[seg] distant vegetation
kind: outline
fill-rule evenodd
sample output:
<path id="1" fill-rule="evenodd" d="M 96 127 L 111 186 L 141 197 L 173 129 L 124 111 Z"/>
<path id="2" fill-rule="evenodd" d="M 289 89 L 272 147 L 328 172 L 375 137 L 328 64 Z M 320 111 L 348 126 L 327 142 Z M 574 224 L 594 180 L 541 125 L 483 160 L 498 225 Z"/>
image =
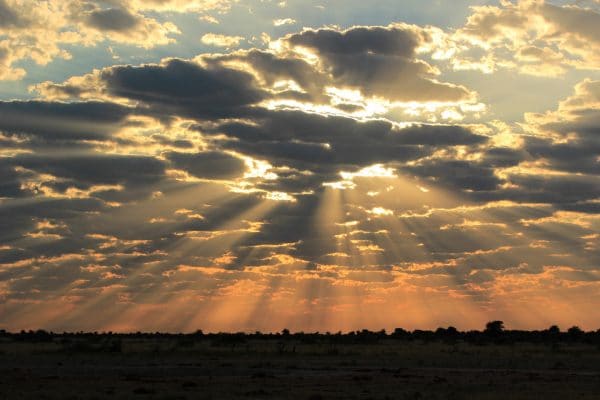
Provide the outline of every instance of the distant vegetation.
<path id="1" fill-rule="evenodd" d="M 438 342 L 452 343 L 461 342 L 479 345 L 491 344 L 542 343 L 554 344 L 563 343 L 580 343 L 600 345 L 600 330 L 585 332 L 576 325 L 563 332 L 555 325 L 543 330 L 507 330 L 502 321 L 492 321 L 487 323 L 484 330 L 459 331 L 455 327 L 439 328 L 434 331 L 426 330 L 417 330 L 409 331 L 399 327 L 390 333 L 384 330 L 372 331 L 366 329 L 344 333 L 318 332 L 311 333 L 299 332 L 292 333 L 287 328 L 277 333 L 243 333 L 204 333 L 200 330 L 193 333 L 176 333 L 147 332 L 125 333 L 101 332 L 70 332 L 56 333 L 43 330 L 12 332 L 0 329 L 0 340 L 20 342 L 56 342 L 66 344 L 84 341 L 103 342 L 102 350 L 120 351 L 118 339 L 176 339 L 183 347 L 188 343 L 191 347 L 195 341 L 207 341 L 215 345 L 232 345 L 244 343 L 249 340 L 266 340 L 293 341 L 301 343 L 320 343 L 365 344 L 392 340 L 403 341 Z"/>

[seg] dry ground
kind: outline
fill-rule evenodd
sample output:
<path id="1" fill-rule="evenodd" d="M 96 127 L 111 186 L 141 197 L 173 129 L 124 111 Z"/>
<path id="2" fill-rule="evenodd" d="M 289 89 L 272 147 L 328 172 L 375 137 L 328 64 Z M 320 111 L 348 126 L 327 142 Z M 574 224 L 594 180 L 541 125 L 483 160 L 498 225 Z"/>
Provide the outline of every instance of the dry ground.
<path id="1" fill-rule="evenodd" d="M 535 399 L 600 399 L 600 349 L 592 345 L 575 344 L 547 345 L 543 344 L 485 345 L 406 342 L 389 339 L 375 344 L 342 344 L 320 343 L 307 344 L 272 339 L 233 344 L 219 344 L 204 340 L 183 342 L 173 339 L 121 339 L 121 345 L 109 351 L 110 346 L 76 341 L 65 343 L 28 343 L 8 341 L 0 342 L 0 399 L 250 399 Z"/>

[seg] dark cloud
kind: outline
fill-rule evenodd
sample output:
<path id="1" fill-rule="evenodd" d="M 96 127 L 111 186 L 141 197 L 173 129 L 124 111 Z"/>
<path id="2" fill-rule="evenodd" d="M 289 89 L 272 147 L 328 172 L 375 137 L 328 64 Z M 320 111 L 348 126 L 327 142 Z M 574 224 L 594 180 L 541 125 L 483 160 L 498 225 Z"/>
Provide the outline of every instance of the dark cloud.
<path id="1" fill-rule="evenodd" d="M 7 4 L 5 0 L 0 0 L 0 27 L 4 27 L 19 26 L 23 22 L 21 18 L 18 13 L 17 13 Z"/>
<path id="2" fill-rule="evenodd" d="M 293 45 L 311 48 L 325 54 L 360 54 L 371 53 L 400 56 L 408 58 L 414 56 L 416 47 L 424 40 L 414 31 L 408 29 L 376 27 L 356 27 L 342 32 L 331 29 L 307 30 L 301 33 L 289 36 L 287 40 Z"/>
<path id="3" fill-rule="evenodd" d="M 23 192 L 21 189 L 21 183 L 18 177 L 16 172 L 12 166 L 2 163 L 0 166 L 0 198 L 10 198 L 19 197 Z"/>
<path id="4" fill-rule="evenodd" d="M 49 219 L 60 220 L 84 217 L 92 213 L 96 213 L 107 210 L 107 206 L 103 201 L 93 198 L 78 199 L 56 198 L 36 198 L 26 202 L 15 200 L 5 201 L 0 211 L 0 221 L 6 229 L 2 229 L 2 243 L 8 243 L 31 229 L 35 223 L 35 219 Z"/>
<path id="5" fill-rule="evenodd" d="M 311 100 L 317 102 L 328 102 L 328 97 L 323 92 L 328 82 L 328 78 L 303 59 L 293 57 L 289 55 L 283 56 L 255 49 L 250 50 L 227 55 L 207 56 L 202 59 L 209 63 L 217 65 L 227 61 L 236 61 L 249 64 L 260 76 L 267 86 L 272 87 L 277 81 L 288 80 L 293 81 L 301 87 L 306 93 L 295 91 L 289 91 L 276 95 L 279 97 L 296 98 L 299 100 Z"/>
<path id="6" fill-rule="evenodd" d="M 509 179 L 511 183 L 518 185 L 519 189 L 510 189 L 502 192 L 502 197 L 513 200 L 520 201 L 546 203 L 554 204 L 558 206 L 600 198 L 600 176 L 594 175 L 541 175 L 527 174 L 525 175 L 511 175 Z"/>
<path id="7" fill-rule="evenodd" d="M 592 213 L 598 213 L 597 199 L 600 195 L 600 160 L 598 156 L 600 152 L 600 81 L 585 80 L 575 86 L 575 94 L 561 102 L 557 110 L 542 115 L 538 114 L 533 116 L 530 128 L 538 134 L 525 137 L 523 150 L 527 152 L 529 160 L 536 160 L 546 169 L 554 172 L 546 174 L 512 174 L 507 178 L 519 189 L 509 189 L 503 192 L 504 196 L 519 201 L 533 201 L 553 204 L 560 209 Z"/>
<path id="8" fill-rule="evenodd" d="M 421 125 L 405 128 L 396 128 L 389 121 L 375 120 L 360 122 L 348 117 L 323 116 L 296 111 L 278 111 L 261 114 L 251 123 L 226 123 L 209 133 L 226 135 L 234 140 L 226 141 L 224 147 L 268 160 L 276 165 L 288 166 L 320 172 L 365 166 L 377 163 L 398 163 L 419 158 L 429 154 L 437 147 L 484 143 L 487 138 L 472 133 L 469 129 L 457 126 Z"/>
<path id="9" fill-rule="evenodd" d="M 502 181 L 494 174 L 494 169 L 480 163 L 460 160 L 452 160 L 438 159 L 431 161 L 427 161 L 415 166 L 407 166 L 402 169 L 408 173 L 431 179 L 433 184 L 446 186 L 459 190 L 482 191 L 490 191 L 495 190 Z"/>
<path id="10" fill-rule="evenodd" d="M 553 169 L 574 173 L 595 174 L 600 174 L 600 163 L 597 156 L 600 154 L 600 142 L 596 143 L 575 142 L 565 143 L 553 143 L 548 140 L 530 138 L 527 142 L 526 148 L 530 155 L 536 159 L 545 159 Z"/>
<path id="11" fill-rule="evenodd" d="M 185 153 L 169 152 L 164 155 L 172 163 L 175 168 L 184 170 L 199 178 L 210 179 L 227 179 L 239 177 L 245 172 L 245 162 L 239 158 L 221 152 L 213 151 L 212 152 L 190 153 Z"/>
<path id="12" fill-rule="evenodd" d="M 336 168 L 342 165 L 359 165 L 393 157 L 400 159 L 411 157 L 411 149 L 401 144 L 394 144 L 392 137 L 392 126 L 389 122 L 379 121 L 358 122 L 350 118 L 326 116 L 295 111 L 274 111 L 257 117 L 254 123 L 226 123 L 221 125 L 211 133 L 216 134 L 224 134 L 233 139 L 223 145 L 229 148 L 261 158 L 265 158 L 277 165 L 297 166 L 299 169 Z M 361 151 L 357 152 L 359 146 Z"/>
<path id="13" fill-rule="evenodd" d="M 121 8 L 111 8 L 103 10 L 95 10 L 89 13 L 85 22 L 90 26 L 103 31 L 112 31 L 123 32 L 134 28 L 140 23 L 139 18 L 132 14 L 128 10 Z"/>
<path id="14" fill-rule="evenodd" d="M 246 72 L 220 67 L 205 68 L 195 63 L 171 58 L 163 65 L 147 65 L 138 67 L 126 66 L 113 67 L 102 71 L 101 78 L 105 83 L 108 92 L 115 96 L 141 101 L 152 108 L 155 114 L 171 114 L 202 119 L 213 119 L 236 116 L 247 112 L 246 108 L 266 98 L 266 93 L 259 89 L 252 75 Z"/>
<path id="15" fill-rule="evenodd" d="M 427 35 L 421 31 L 407 27 L 356 27 L 343 31 L 331 29 L 307 30 L 298 34 L 289 35 L 285 40 L 292 46 L 306 47 L 314 51 L 321 59 L 326 72 L 330 74 L 336 84 L 356 88 L 369 96 L 378 96 L 393 100 L 404 101 L 457 101 L 467 99 L 470 95 L 467 89 L 461 86 L 436 81 L 434 69 L 425 62 L 415 58 L 416 47 L 428 40 Z"/>
<path id="16" fill-rule="evenodd" d="M 8 161 L 11 165 L 23 167 L 37 172 L 47 174 L 67 180 L 63 187 L 73 186 L 82 189 L 86 189 L 94 185 L 146 185 L 157 182 L 164 177 L 165 164 L 158 159 L 151 157 L 128 155 L 124 156 L 118 155 L 108 155 L 91 153 L 79 155 L 23 155 L 13 158 Z M 55 187 L 60 187 L 62 183 L 58 182 Z"/>
<path id="17" fill-rule="evenodd" d="M 575 94 L 561 103 L 556 111 L 550 112 L 544 115 L 536 115 L 532 122 L 533 127 L 541 134 L 526 137 L 525 148 L 535 159 L 543 159 L 548 168 L 571 173 L 591 174 L 598 175 L 600 171 L 600 161 L 597 156 L 600 152 L 600 81 L 585 80 L 575 86 Z"/>
<path id="18" fill-rule="evenodd" d="M 507 147 L 494 147 L 486 149 L 483 160 L 482 162 L 493 167 L 509 167 L 517 165 L 521 162 L 531 158 L 531 155 L 521 149 L 515 149 Z"/>
<path id="19" fill-rule="evenodd" d="M 410 127 L 396 130 L 395 134 L 398 135 L 398 141 L 403 144 L 420 145 L 424 145 L 436 147 L 440 147 L 460 145 L 475 145 L 484 143 L 489 139 L 485 136 L 475 134 L 468 128 L 459 126 L 437 125 L 417 125 Z"/>
<path id="20" fill-rule="evenodd" d="M 65 143 L 71 143 L 89 140 L 95 141 L 108 139 L 110 135 L 131 112 L 129 108 L 110 103 L 96 102 L 62 103 L 58 102 L 26 101 L 10 101 L 8 102 L 0 102 L 0 131 L 7 135 L 21 136 L 38 143 L 50 144 L 60 142 Z"/>
<path id="21" fill-rule="evenodd" d="M 328 165 L 313 167 L 318 168 L 318 170 L 314 170 L 307 173 L 306 171 L 294 169 L 285 169 L 277 172 L 278 176 L 277 180 L 264 180 L 256 184 L 258 188 L 269 191 L 278 191 L 296 193 L 311 190 L 319 190 L 324 182 L 332 182 L 340 180 L 339 172 Z M 290 163 L 295 164 L 295 163 L 288 161 Z"/>

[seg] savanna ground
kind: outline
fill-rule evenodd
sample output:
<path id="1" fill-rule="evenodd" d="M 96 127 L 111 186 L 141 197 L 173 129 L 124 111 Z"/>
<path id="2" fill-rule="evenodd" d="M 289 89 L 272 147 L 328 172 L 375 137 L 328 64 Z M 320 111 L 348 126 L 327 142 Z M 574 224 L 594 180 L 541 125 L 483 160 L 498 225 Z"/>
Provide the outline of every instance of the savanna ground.
<path id="1" fill-rule="evenodd" d="M 236 338 L 177 336 L 122 337 L 106 335 L 91 337 L 56 337 L 43 341 L 24 341 L 5 337 L 0 340 L 0 399 L 187 399 L 530 399 L 600 399 L 600 348 L 597 344 L 568 342 L 554 343 L 493 343 L 478 344 L 461 341 L 436 341 L 402 340 L 390 337 L 365 343 L 338 343 L 334 340 L 317 339 L 304 340 L 276 335 L 265 338 Z"/>

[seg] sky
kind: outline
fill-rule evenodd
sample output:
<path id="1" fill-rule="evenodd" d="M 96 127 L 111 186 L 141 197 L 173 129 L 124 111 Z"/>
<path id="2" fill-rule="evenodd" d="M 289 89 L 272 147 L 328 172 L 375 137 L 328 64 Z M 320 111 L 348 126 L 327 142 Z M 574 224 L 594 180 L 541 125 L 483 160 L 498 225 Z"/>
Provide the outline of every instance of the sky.
<path id="1" fill-rule="evenodd" d="M 475 330 L 491 320 L 503 320 L 508 328 L 543 329 L 551 325 L 600 329 L 600 119 L 600 0 L 576 1 L 528 0 L 477 1 L 405 0 L 0 0 L 0 328 L 9 330 L 190 332 L 195 331 L 347 331 L 361 329 L 434 329 L 442 325 Z"/>

